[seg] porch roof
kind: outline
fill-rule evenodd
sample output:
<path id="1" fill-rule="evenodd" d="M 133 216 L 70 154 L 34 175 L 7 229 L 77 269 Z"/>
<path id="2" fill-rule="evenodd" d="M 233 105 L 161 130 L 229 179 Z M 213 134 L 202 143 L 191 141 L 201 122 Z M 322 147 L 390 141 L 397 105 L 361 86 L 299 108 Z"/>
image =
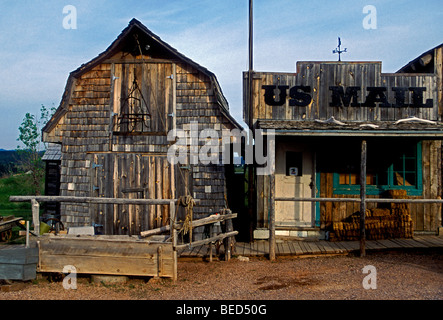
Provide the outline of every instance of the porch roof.
<path id="1" fill-rule="evenodd" d="M 274 130 L 276 135 L 299 136 L 337 136 L 368 137 L 411 137 L 427 139 L 443 139 L 443 123 L 425 120 L 413 117 L 396 121 L 382 121 L 362 122 L 352 121 L 342 122 L 332 117 L 327 120 L 304 121 L 296 120 L 258 120 L 256 129 L 269 130 Z"/>

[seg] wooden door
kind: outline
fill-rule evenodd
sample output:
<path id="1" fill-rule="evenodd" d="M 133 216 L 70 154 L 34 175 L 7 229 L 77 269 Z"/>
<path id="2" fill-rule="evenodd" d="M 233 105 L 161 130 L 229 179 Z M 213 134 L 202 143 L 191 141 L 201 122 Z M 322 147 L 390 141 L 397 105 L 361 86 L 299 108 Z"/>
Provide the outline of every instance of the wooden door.
<path id="1" fill-rule="evenodd" d="M 173 122 L 176 77 L 175 76 L 175 65 L 171 63 L 146 63 L 114 63 L 112 69 L 113 73 L 112 98 L 112 109 L 115 115 L 114 120 L 114 133 L 129 134 L 151 134 L 164 135 L 175 126 Z"/>
<path id="2" fill-rule="evenodd" d="M 151 199 L 171 199 L 175 197 L 174 171 L 166 156 L 156 155 L 130 154 L 116 154 L 98 154 L 92 155 L 93 163 L 91 168 L 92 184 L 91 188 L 93 196 L 102 197 L 134 199 L 140 198 Z M 164 205 L 147 205 L 98 204 L 91 206 L 93 211 L 91 215 L 94 222 L 103 226 L 104 234 L 113 234 L 136 235 L 143 231 L 163 226 L 169 223 L 169 208 Z"/>
<path id="3" fill-rule="evenodd" d="M 304 150 L 288 151 L 288 149 L 277 151 L 276 163 L 277 169 L 275 179 L 276 197 L 289 198 L 308 198 L 312 196 L 312 181 L 313 175 L 312 156 L 311 152 Z M 312 227 L 314 222 L 312 217 L 313 204 L 310 202 L 290 201 L 276 201 L 275 208 L 276 222 L 276 226 L 299 227 Z M 289 162 L 291 157 L 299 158 L 291 165 Z"/>

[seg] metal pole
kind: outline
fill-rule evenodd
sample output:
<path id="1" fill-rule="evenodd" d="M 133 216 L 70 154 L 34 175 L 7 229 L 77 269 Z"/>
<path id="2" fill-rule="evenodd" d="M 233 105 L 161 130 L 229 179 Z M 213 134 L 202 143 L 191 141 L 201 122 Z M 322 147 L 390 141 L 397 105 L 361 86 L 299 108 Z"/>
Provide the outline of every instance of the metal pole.
<path id="1" fill-rule="evenodd" d="M 365 223 L 366 201 L 366 173 L 367 151 L 367 144 L 366 140 L 362 140 L 361 147 L 361 161 L 360 184 L 360 196 L 361 200 L 360 207 L 360 256 L 363 257 L 365 256 L 365 242 L 366 238 L 365 231 Z"/>
<path id="2" fill-rule="evenodd" d="M 253 0 L 249 0 L 249 71 L 252 71 L 253 69 Z"/>
<path id="3" fill-rule="evenodd" d="M 252 129 L 253 114 L 252 99 L 253 95 L 252 90 L 253 58 L 253 0 L 249 0 L 249 50 L 248 83 L 248 126 Z M 248 165 L 248 205 L 249 227 L 249 238 L 251 242 L 253 239 L 253 225 L 254 215 L 255 209 L 254 211 L 253 207 L 255 203 L 254 198 L 254 163 Z M 252 134 L 252 131 L 249 131 L 249 134 Z M 252 139 L 248 140 L 252 142 Z"/>

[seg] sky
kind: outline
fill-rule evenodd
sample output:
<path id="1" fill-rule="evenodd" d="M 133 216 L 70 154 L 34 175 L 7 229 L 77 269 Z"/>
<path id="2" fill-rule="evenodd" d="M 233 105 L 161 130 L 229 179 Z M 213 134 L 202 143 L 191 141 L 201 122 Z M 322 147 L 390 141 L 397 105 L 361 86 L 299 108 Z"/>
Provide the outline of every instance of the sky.
<path id="1" fill-rule="evenodd" d="M 248 0 L 127 0 L 123 1 L 87 0 L 0 0 L 0 149 L 14 149 L 20 144 L 17 140 L 19 133 L 18 128 L 27 112 L 38 115 L 42 104 L 48 108 L 58 107 L 70 72 L 94 58 L 108 47 L 128 24 L 132 18 L 136 18 L 163 40 L 189 58 L 213 72 L 216 76 L 229 103 L 231 114 L 245 127 L 242 117 L 242 72 L 248 69 Z M 410 0 L 327 0 L 253 0 L 254 18 L 254 71 L 295 72 L 296 61 L 335 61 L 339 58 L 332 52 L 337 46 L 337 37 L 341 38 L 343 48 L 347 48 L 347 52 L 342 55 L 342 61 L 382 61 L 382 72 L 394 72 L 424 52 L 443 43 L 443 0 L 414 1 Z M 372 6 L 370 11 L 363 11 L 368 4 Z M 76 11 L 64 9 L 69 4 Z"/>

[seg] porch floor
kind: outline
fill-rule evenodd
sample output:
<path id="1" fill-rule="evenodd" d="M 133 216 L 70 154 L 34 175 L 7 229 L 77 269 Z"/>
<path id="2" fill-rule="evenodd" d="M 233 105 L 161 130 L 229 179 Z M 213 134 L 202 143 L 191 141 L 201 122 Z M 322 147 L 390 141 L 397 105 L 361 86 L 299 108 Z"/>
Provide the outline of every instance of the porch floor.
<path id="1" fill-rule="evenodd" d="M 294 256 L 311 255 L 334 254 L 345 254 L 353 252 L 358 252 L 360 249 L 360 241 L 333 241 L 319 240 L 315 241 L 301 240 L 282 240 L 278 239 L 276 245 L 276 256 Z M 366 240 L 366 251 L 401 249 L 443 248 L 443 236 L 425 235 L 417 235 L 410 239 L 369 240 Z M 248 243 L 242 242 L 236 242 L 233 256 L 265 256 L 269 254 L 269 245 L 267 240 L 261 240 Z M 209 257 L 209 245 L 203 245 L 189 249 L 183 249 L 178 252 L 178 258 L 204 258 Z M 216 257 L 216 249 L 213 245 L 213 256 Z M 223 245 L 220 250 L 223 254 Z"/>

